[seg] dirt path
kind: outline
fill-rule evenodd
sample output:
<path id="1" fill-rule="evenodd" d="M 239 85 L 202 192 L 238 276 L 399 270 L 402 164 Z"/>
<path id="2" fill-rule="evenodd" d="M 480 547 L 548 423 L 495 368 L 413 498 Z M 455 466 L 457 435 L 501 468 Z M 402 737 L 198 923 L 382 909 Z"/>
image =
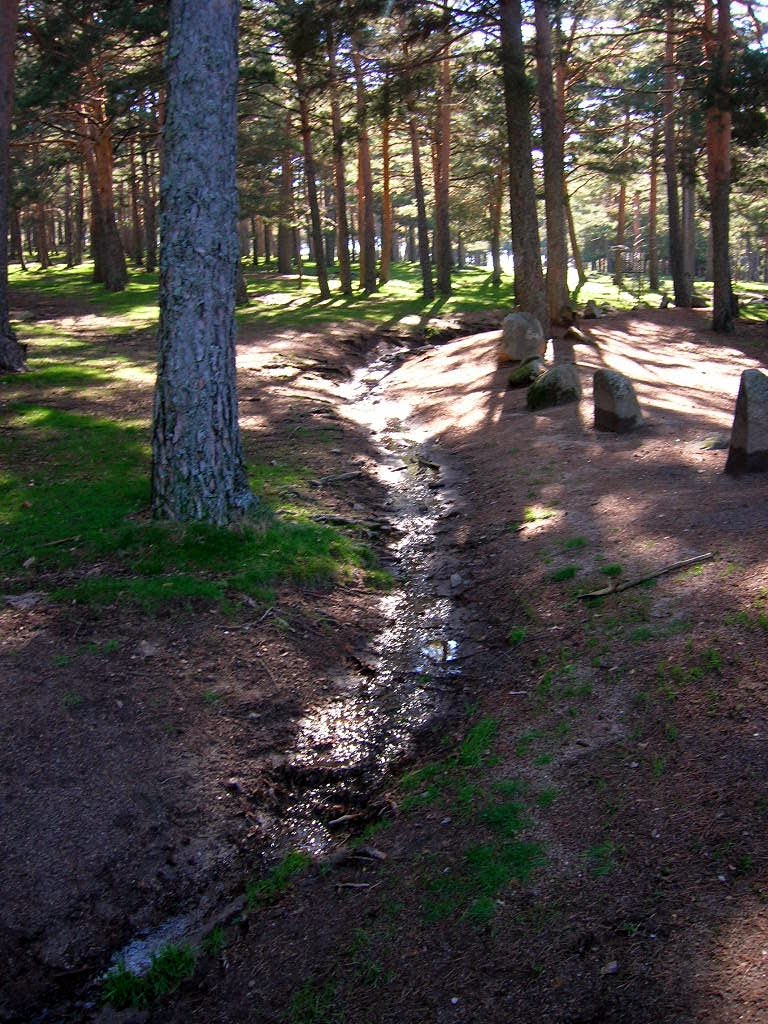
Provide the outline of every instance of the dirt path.
<path id="1" fill-rule="evenodd" d="M 72 992 L 67 1020 L 145 1020 L 146 1013 L 98 1011 L 82 981 L 104 964 L 105 950 L 195 904 L 226 923 L 225 942 L 173 999 L 148 1014 L 153 1021 L 421 1022 L 766 1021 L 768 841 L 766 662 L 765 479 L 724 477 L 724 453 L 711 439 L 728 432 L 740 371 L 765 359 L 761 328 L 720 344 L 696 313 L 668 312 L 601 320 L 589 330 L 594 343 L 574 349 L 586 390 L 581 404 L 530 415 L 495 361 L 495 334 L 460 337 L 393 364 L 382 387 L 390 406 L 373 439 L 361 420 L 349 419 L 348 374 L 371 344 L 365 332 L 309 340 L 287 337 L 241 350 L 243 425 L 252 453 L 277 460 L 297 446 L 320 478 L 358 469 L 361 475 L 329 485 L 339 517 L 392 519 L 380 449 L 402 427 L 460 476 L 463 503 L 441 509 L 434 563 L 424 578 L 461 612 L 461 675 L 426 680 L 461 712 L 421 745 L 425 768 L 403 784 L 393 774 L 358 818 L 346 785 L 317 814 L 342 820 L 335 843 L 342 851 L 367 822 L 366 851 L 304 873 L 274 903 L 231 924 L 245 875 L 270 862 L 268 844 L 292 783 L 281 768 L 309 713 L 348 686 L 369 640 L 386 627 L 387 608 L 362 587 L 318 594 L 285 590 L 271 616 L 245 615 L 234 626 L 214 615 L 154 623 L 118 612 L 97 618 L 46 606 L 2 611 L 5 663 L 14 673 L 3 734 L 6 849 L 0 880 L 6 896 L 0 944 L 6 975 L 0 1019 L 23 1020 Z M 648 422 L 630 437 L 598 434 L 591 429 L 590 372 L 602 364 L 634 379 Z M 592 605 L 576 594 L 705 551 L 716 554 L 709 563 Z M 76 683 L 88 713 L 61 721 L 61 695 Z M 447 754 L 473 726 L 488 737 L 477 753 Z M 444 471 L 428 472 L 422 502 L 442 491 Z M 98 653 L 107 639 L 118 644 L 109 660 Z M 40 742 L 38 722 L 59 721 Z M 326 427 L 333 428 L 332 444 L 317 444 Z"/>

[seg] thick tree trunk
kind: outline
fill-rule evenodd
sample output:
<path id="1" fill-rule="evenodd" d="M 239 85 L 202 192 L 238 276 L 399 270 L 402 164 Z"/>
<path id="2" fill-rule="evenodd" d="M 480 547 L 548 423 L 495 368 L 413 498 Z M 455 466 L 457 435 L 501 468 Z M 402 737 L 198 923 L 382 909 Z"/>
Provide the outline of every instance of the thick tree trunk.
<path id="1" fill-rule="evenodd" d="M 367 103 L 361 53 L 357 43 L 353 38 L 352 45 L 352 55 L 355 78 L 356 109 L 357 121 L 361 212 L 359 218 L 361 278 L 360 283 L 366 293 L 376 292 L 377 285 L 375 238 L 371 160 L 368 127 Z"/>
<path id="2" fill-rule="evenodd" d="M 533 178 L 530 106 L 530 91 L 525 70 L 525 58 L 522 37 L 522 13 L 520 0 L 499 0 L 501 33 L 501 52 L 510 174 L 509 179 L 511 230 L 515 277 L 515 297 L 521 309 L 537 316 L 546 335 L 550 332 L 546 293 L 541 260 L 535 190 Z"/>
<path id="3" fill-rule="evenodd" d="M 683 250 L 677 170 L 677 150 L 675 126 L 675 107 L 676 83 L 674 6 L 670 1 L 666 12 L 663 103 L 664 167 L 666 183 L 669 236 L 669 260 L 676 306 L 690 308 L 692 299 L 691 291 L 686 282 L 683 263 Z"/>
<path id="4" fill-rule="evenodd" d="M 440 63 L 440 84 L 436 119 L 435 192 L 435 259 L 437 291 L 444 296 L 450 296 L 452 291 L 451 278 L 452 251 L 451 246 L 449 197 L 450 193 L 451 102 L 451 78 L 449 36 L 446 29 L 443 41 L 443 52 Z M 447 19 L 448 13 L 444 3 L 443 8 L 443 16 Z"/>
<path id="5" fill-rule="evenodd" d="M 327 36 L 327 50 L 329 73 L 329 92 L 331 112 L 331 123 L 333 144 L 334 188 L 336 211 L 337 245 L 338 254 L 339 276 L 342 295 L 352 295 L 352 283 L 349 246 L 349 229 L 346 193 L 346 180 L 342 122 L 338 92 L 338 75 L 336 61 L 336 41 L 330 29 Z"/>
<path id="6" fill-rule="evenodd" d="M 94 260 L 94 281 L 103 284 L 107 291 L 115 292 L 125 290 L 128 278 L 124 252 L 115 217 L 113 180 L 114 160 L 111 129 L 107 115 L 105 87 L 100 74 L 89 66 L 85 72 L 90 96 L 78 109 L 83 153 L 91 194 L 91 243 Z"/>
<path id="7" fill-rule="evenodd" d="M 695 191 L 696 185 L 695 154 L 692 150 L 692 143 L 686 140 L 685 151 L 682 155 L 680 183 L 681 187 L 681 225 L 682 247 L 682 263 L 686 294 L 693 296 L 695 276 L 696 233 L 695 228 Z"/>
<path id="8" fill-rule="evenodd" d="M 708 183 L 711 220 L 713 276 L 713 330 L 723 333 L 733 332 L 738 310 L 732 287 L 729 246 L 729 211 L 731 164 L 731 86 L 730 82 L 731 34 L 730 0 L 705 0 L 705 47 L 710 78 L 709 87 L 710 105 L 707 110 L 706 127 Z M 716 4 L 717 22 L 715 27 L 713 8 Z"/>
<path id="9" fill-rule="evenodd" d="M 550 5 L 547 0 L 535 0 L 537 80 L 542 139 L 546 220 L 547 258 L 546 285 L 549 314 L 552 322 L 560 322 L 564 308 L 568 307 L 566 224 L 564 205 L 565 186 L 563 126 L 559 120 L 553 76 L 552 33 L 550 22 Z"/>
<path id="10" fill-rule="evenodd" d="M 382 134 L 382 181 L 383 185 L 382 200 L 382 217 L 381 256 L 379 274 L 379 280 L 382 285 L 389 281 L 392 255 L 393 234 L 392 229 L 392 217 L 390 155 L 390 123 L 388 118 L 384 117 L 381 128 Z"/>
<path id="11" fill-rule="evenodd" d="M 10 133 L 14 96 L 14 85 L 15 47 L 18 18 L 18 3 L 14 0 L 0 0 L 0 372 L 21 372 L 26 370 L 26 347 L 19 342 L 10 325 L 8 294 L 8 217 L 10 193 L 9 182 L 10 170 L 9 151 Z"/>
<path id="12" fill-rule="evenodd" d="M 658 226 L 658 174 L 660 131 L 658 120 L 654 120 L 651 142 L 649 183 L 648 230 L 648 265 L 649 289 L 654 292 L 658 292 L 660 288 L 659 269 Z"/>
<path id="13" fill-rule="evenodd" d="M 413 167 L 414 189 L 417 211 L 418 254 L 422 281 L 422 291 L 425 300 L 430 301 L 435 298 L 431 270 L 429 239 L 420 150 L 417 125 L 415 113 L 409 111 L 409 118 L 408 125 Z"/>
<path id="14" fill-rule="evenodd" d="M 180 521 L 200 520 L 223 526 L 255 514 L 258 502 L 249 489 L 239 434 L 235 372 L 235 285 L 238 260 L 236 167 L 236 112 L 238 3 L 234 0 L 171 0 L 167 57 L 168 86 L 161 223 L 161 264 L 159 354 L 153 430 L 152 509 L 156 517 Z"/>
<path id="15" fill-rule="evenodd" d="M 306 192 L 310 217 L 312 246 L 320 295 L 323 300 L 331 297 L 326 266 L 317 184 L 317 177 L 312 138 L 309 104 L 303 62 L 297 58 L 294 62 L 300 117 L 300 126 L 303 150 Z"/>

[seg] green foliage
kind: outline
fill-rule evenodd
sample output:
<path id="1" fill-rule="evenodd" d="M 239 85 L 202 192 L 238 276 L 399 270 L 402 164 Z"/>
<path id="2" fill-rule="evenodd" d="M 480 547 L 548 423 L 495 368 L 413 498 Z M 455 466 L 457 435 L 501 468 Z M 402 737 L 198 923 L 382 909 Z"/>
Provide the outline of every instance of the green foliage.
<path id="1" fill-rule="evenodd" d="M 289 1005 L 286 1020 L 288 1024 L 338 1024 L 339 1018 L 334 1009 L 336 998 L 336 984 L 332 981 L 322 983 L 310 978 L 293 996 Z"/>
<path id="2" fill-rule="evenodd" d="M 306 854 L 300 851 L 291 851 L 283 859 L 265 878 L 247 884 L 245 893 L 247 909 L 251 910 L 268 905 L 273 902 L 288 889 L 295 878 L 309 867 L 312 859 Z"/>
<path id="3" fill-rule="evenodd" d="M 107 974 L 102 987 L 102 997 L 104 1002 L 119 1011 L 131 1008 L 143 1010 L 148 1008 L 159 1000 L 172 994 L 195 972 L 195 954 L 189 946 L 168 944 L 152 956 L 150 968 L 144 976 L 138 976 L 129 971 L 124 963 L 120 963 Z"/>
<path id="4" fill-rule="evenodd" d="M 577 568 L 574 566 L 564 566 L 554 572 L 550 575 L 550 579 L 554 582 L 562 582 L 573 579 L 577 573 Z"/>

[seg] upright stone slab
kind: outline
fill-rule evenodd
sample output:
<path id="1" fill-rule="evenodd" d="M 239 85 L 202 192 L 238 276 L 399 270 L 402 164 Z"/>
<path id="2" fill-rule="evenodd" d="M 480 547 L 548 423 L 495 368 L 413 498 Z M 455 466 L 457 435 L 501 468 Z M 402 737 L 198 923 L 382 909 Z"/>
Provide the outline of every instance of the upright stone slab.
<path id="1" fill-rule="evenodd" d="M 546 340 L 541 325 L 536 317 L 529 313 L 523 312 L 512 312 L 505 317 L 503 323 L 503 335 L 500 345 L 500 352 L 499 357 L 502 362 L 522 362 L 534 357 L 542 357 L 546 351 Z"/>
<path id="2" fill-rule="evenodd" d="M 581 385 L 578 371 L 573 363 L 559 363 L 546 371 L 529 387 L 526 398 L 528 409 L 532 411 L 544 408 L 557 406 L 573 402 L 578 402 L 581 396 Z"/>
<path id="3" fill-rule="evenodd" d="M 594 392 L 594 425 L 596 429 L 618 433 L 626 433 L 642 425 L 642 415 L 632 383 L 628 378 L 619 372 L 606 369 L 598 369 L 593 376 Z"/>
<path id="4" fill-rule="evenodd" d="M 760 472 L 768 470 L 768 377 L 759 370 L 749 369 L 742 372 L 736 405 L 729 452 L 724 472 L 734 475 L 749 472 Z"/>

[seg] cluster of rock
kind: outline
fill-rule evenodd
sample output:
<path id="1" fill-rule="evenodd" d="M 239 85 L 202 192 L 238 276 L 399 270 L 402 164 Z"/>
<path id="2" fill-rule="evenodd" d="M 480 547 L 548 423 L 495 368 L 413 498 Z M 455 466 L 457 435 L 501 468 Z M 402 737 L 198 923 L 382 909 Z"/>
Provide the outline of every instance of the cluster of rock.
<path id="1" fill-rule="evenodd" d="M 526 402 L 528 409 L 533 411 L 579 401 L 583 393 L 576 365 L 567 361 L 547 367 L 545 361 L 547 342 L 539 322 L 531 313 L 513 312 L 505 316 L 499 354 L 500 362 L 516 364 L 510 373 L 509 386 L 515 388 L 527 387 Z M 757 369 L 747 369 L 741 376 L 725 472 L 734 475 L 750 472 L 768 471 L 768 376 Z M 598 369 L 593 376 L 594 429 L 619 433 L 631 432 L 642 425 L 643 417 L 632 382 L 624 375 L 611 369 Z"/>
<path id="2" fill-rule="evenodd" d="M 575 364 L 566 362 L 547 367 L 544 359 L 547 343 L 540 322 L 530 313 L 513 312 L 504 319 L 500 355 L 501 361 L 517 364 L 509 376 L 509 387 L 527 387 L 526 404 L 531 411 L 579 401 L 582 395 L 580 377 Z M 626 433 L 642 424 L 642 416 L 631 381 L 620 373 L 608 370 L 597 370 L 594 380 L 595 410 L 595 429 Z"/>

